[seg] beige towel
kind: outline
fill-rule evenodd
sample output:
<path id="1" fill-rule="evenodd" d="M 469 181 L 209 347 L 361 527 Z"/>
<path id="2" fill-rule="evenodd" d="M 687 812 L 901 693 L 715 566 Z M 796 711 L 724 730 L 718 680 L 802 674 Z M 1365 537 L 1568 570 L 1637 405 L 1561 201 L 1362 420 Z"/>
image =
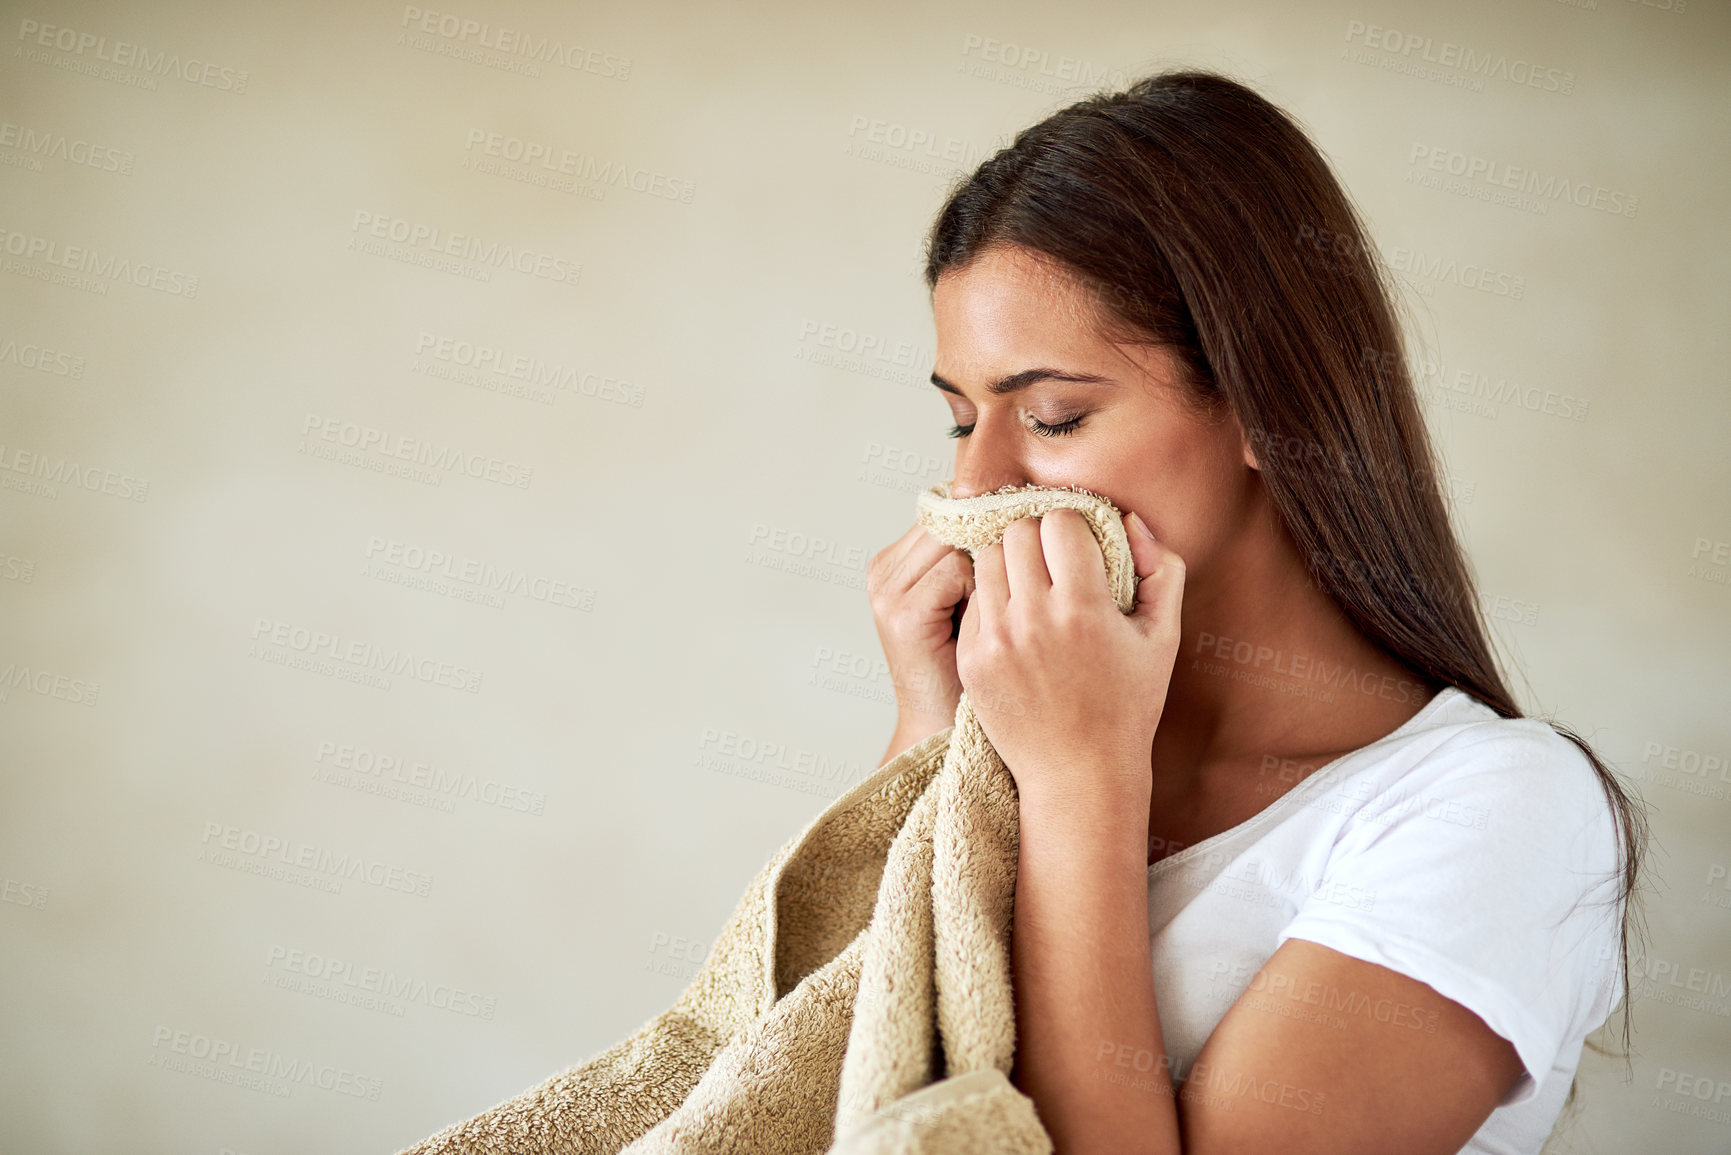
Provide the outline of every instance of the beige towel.
<path id="1" fill-rule="evenodd" d="M 424 1139 L 401 1155 L 550 1155 L 714 1153 L 729 1155 L 875 1155 L 888 1152 L 1043 1155 L 1053 1148 L 1030 1100 L 1009 1081 L 1017 1040 L 1009 947 L 1019 840 L 1014 780 L 986 738 L 964 691 L 953 725 L 894 757 L 826 808 L 759 871 L 722 930 L 699 973 L 671 1007 L 610 1048 L 503 1103 Z M 1123 612 L 1132 610 L 1137 580 L 1119 510 L 1087 489 L 1026 486 L 956 500 L 942 482 L 917 496 L 916 517 L 939 539 L 976 557 L 1016 519 L 1071 505 L 1086 516 L 1106 561 L 1108 586 Z"/>

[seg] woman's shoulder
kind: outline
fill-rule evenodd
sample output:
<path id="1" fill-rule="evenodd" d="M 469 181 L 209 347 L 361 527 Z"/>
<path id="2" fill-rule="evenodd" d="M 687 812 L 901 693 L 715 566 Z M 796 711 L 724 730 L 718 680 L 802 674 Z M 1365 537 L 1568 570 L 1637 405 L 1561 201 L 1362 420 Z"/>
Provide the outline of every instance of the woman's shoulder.
<path id="1" fill-rule="evenodd" d="M 1406 775 L 1535 800 L 1545 797 L 1560 803 L 1570 797 L 1604 798 L 1603 788 L 1591 760 L 1579 745 L 1542 717 L 1505 717 L 1467 692 L 1452 686 L 1444 688 L 1415 720 L 1427 722 L 1411 734 L 1423 751 L 1405 766 Z"/>
<path id="2" fill-rule="evenodd" d="M 1373 769 L 1375 788 L 1358 790 L 1329 851 L 1327 873 L 1375 897 L 1374 911 L 1354 915 L 1390 941 L 1431 944 L 1465 973 L 1488 969 L 1529 1002 L 1540 997 L 1541 980 L 1566 956 L 1578 980 L 1570 990 L 1541 997 L 1562 999 L 1555 1014 L 1608 1012 L 1621 972 L 1617 954 L 1621 841 L 1617 812 L 1588 754 L 1543 718 L 1503 716 L 1464 692 L 1450 687 Z M 1320 903 L 1293 934 L 1307 938 L 1314 923 L 1348 917 Z M 1434 919 L 1439 910 L 1457 913 L 1443 924 Z"/>
<path id="3" fill-rule="evenodd" d="M 1428 705 L 1371 769 L 1370 780 L 1351 791 L 1360 805 L 1357 842 L 1407 839 L 1395 827 L 1412 828 L 1411 837 L 1432 841 L 1445 830 L 1456 852 L 1511 866 L 1516 862 L 1536 866 L 1546 859 L 1573 871 L 1616 873 L 1620 841 L 1616 812 L 1604 783 L 1584 750 L 1541 717 L 1505 717 L 1464 691 L 1448 686 Z"/>

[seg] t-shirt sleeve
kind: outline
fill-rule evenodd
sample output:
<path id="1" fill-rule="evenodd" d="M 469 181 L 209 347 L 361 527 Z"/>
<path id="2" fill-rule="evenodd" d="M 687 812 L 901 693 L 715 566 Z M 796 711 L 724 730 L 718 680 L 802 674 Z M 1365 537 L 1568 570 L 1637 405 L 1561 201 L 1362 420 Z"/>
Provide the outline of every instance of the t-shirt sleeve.
<path id="1" fill-rule="evenodd" d="M 1598 1027 L 1615 1007 L 1621 979 L 1617 833 L 1614 813 L 1588 758 L 1570 741 L 1537 719 L 1500 719 L 1462 730 L 1408 768 L 1386 789 L 1364 799 L 1342 826 L 1318 884 L 1276 939 L 1300 938 L 1413 977 L 1467 1008 L 1513 1045 L 1525 1069 L 1501 1106 L 1534 1098 L 1561 1051 Z"/>

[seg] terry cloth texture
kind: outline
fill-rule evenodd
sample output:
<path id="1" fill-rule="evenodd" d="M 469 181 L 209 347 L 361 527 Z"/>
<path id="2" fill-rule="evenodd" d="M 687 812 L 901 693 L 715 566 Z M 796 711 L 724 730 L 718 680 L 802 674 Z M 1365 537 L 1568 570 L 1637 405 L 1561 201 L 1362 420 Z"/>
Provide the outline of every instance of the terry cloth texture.
<path id="1" fill-rule="evenodd" d="M 1016 1037 L 1010 949 L 1019 829 L 1015 782 L 982 731 L 966 691 L 950 727 L 907 749 L 847 791 L 779 850 L 754 878 L 690 984 L 673 1005 L 617 1044 L 508 1100 L 431 1136 L 400 1155 L 674 1155 L 889 1155 L 1047 1155 L 1054 1148 L 1030 1100 L 1010 1082 Z M 1022 486 L 955 500 L 946 481 L 918 495 L 915 516 L 939 539 L 972 555 L 1000 539 L 1010 522 L 1068 505 L 1084 514 L 1103 552 L 1109 588 L 1122 612 L 1133 610 L 1137 580 L 1120 513 L 1106 498 L 1085 489 Z"/>

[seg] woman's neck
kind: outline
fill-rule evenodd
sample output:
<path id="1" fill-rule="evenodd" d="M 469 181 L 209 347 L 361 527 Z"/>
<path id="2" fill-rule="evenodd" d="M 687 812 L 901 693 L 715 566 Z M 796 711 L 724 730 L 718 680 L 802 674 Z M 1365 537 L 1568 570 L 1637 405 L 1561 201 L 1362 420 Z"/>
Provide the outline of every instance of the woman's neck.
<path id="1" fill-rule="evenodd" d="M 1325 591 L 1311 583 L 1301 556 L 1263 498 L 1262 507 L 1203 569 L 1188 572 L 1183 611 L 1182 637 L 1153 751 L 1155 766 L 1173 774 L 1199 774 L 1210 767 L 1261 764 L 1264 758 L 1327 758 L 1355 750 L 1399 727 L 1429 701 L 1434 691 L 1417 674 L 1365 636 Z"/>

